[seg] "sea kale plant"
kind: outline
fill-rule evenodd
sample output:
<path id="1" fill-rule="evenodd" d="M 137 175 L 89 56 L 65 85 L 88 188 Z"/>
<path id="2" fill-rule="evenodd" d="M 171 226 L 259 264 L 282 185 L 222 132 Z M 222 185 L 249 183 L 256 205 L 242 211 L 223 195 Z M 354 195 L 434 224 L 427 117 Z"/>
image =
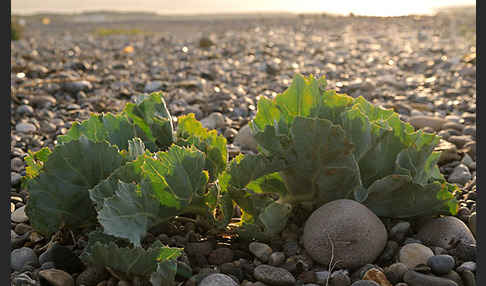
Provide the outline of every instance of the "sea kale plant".
<path id="1" fill-rule="evenodd" d="M 22 185 L 30 192 L 26 212 L 34 229 L 46 236 L 64 230 L 89 232 L 87 245 L 82 256 L 86 264 L 104 266 L 121 279 L 134 279 L 138 277 L 155 285 L 173 285 L 176 274 L 186 273 L 188 268 L 175 259 L 182 254 L 182 249 L 167 247 L 157 240 L 149 246 L 143 241 L 150 228 L 183 215 L 215 230 L 224 230 L 232 218 L 234 205 L 241 209 L 240 235 L 250 238 L 268 239 L 284 229 L 291 214 L 298 209 L 313 210 L 330 201 L 346 198 L 361 202 L 381 217 L 403 218 L 457 212 L 457 202 L 454 197 L 455 186 L 447 183 L 437 167 L 439 153 L 433 150 L 439 139 L 436 135 L 417 131 L 393 112 L 373 105 L 361 97 L 355 98 L 326 89 L 326 80 L 296 75 L 290 87 L 273 99 L 261 98 L 258 103 L 258 111 L 250 126 L 259 149 L 257 154 L 238 155 L 228 164 L 226 139 L 213 130 L 209 131 L 191 114 L 179 117 L 175 128 L 161 93 L 140 96 L 136 102 L 128 103 L 120 114 L 94 114 L 87 120 L 74 124 L 66 134 L 57 138 L 58 143 L 53 150 L 44 148 L 26 157 L 26 175 Z"/>
<path id="2" fill-rule="evenodd" d="M 457 187 L 446 182 L 437 165 L 440 153 L 433 150 L 440 138 L 436 135 L 414 130 L 410 124 L 401 121 L 397 113 L 375 106 L 361 97 L 355 98 L 326 89 L 326 79 L 296 75 L 290 87 L 273 99 L 260 98 L 257 113 L 250 125 L 253 135 L 258 144 L 259 154 L 239 156 L 232 160 L 227 171 L 222 175 L 221 183 L 230 193 L 242 210 L 241 233 L 250 237 L 267 238 L 278 233 L 284 228 L 291 213 L 298 206 L 311 211 L 330 201 L 347 198 L 363 203 L 377 215 L 383 217 L 400 218 L 451 213 L 457 213 L 457 202 L 453 194 Z"/>
<path id="3" fill-rule="evenodd" d="M 33 228 L 47 236 L 64 229 L 75 231 L 91 231 L 88 244 L 82 257 L 87 264 L 106 266 L 120 277 L 131 278 L 136 276 L 151 280 L 154 285 L 171 285 L 177 269 L 176 258 L 181 254 L 182 249 L 165 247 L 158 241 L 148 247 L 142 247 L 142 240 L 150 228 L 177 216 L 188 214 L 216 229 L 224 227 L 232 216 L 233 206 L 228 194 L 224 194 L 218 185 L 217 178 L 226 167 L 227 159 L 226 139 L 214 130 L 208 132 L 192 114 L 179 117 L 176 131 L 161 93 L 140 96 L 135 103 L 128 103 L 122 112 L 116 115 L 110 114 L 93 115 L 81 123 L 76 122 L 65 135 L 57 137 L 59 144 L 52 150 L 44 148 L 26 157 L 26 176 L 23 183 L 30 195 L 26 210 Z"/>

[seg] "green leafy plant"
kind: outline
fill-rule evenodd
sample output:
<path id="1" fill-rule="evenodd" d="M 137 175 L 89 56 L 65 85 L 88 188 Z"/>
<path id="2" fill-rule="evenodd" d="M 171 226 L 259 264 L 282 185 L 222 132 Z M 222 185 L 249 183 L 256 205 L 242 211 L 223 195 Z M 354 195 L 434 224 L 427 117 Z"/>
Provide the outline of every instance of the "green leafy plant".
<path id="1" fill-rule="evenodd" d="M 196 222 L 200 221 L 217 229 L 224 227 L 232 216 L 232 202 L 218 185 L 217 178 L 226 167 L 227 160 L 226 139 L 213 130 L 208 132 L 192 114 L 179 117 L 177 130 L 173 130 L 173 122 L 160 92 L 142 96 L 134 103 L 128 103 L 121 114 L 95 114 L 83 122 L 76 122 L 66 134 L 58 137 L 59 144 L 51 151 L 46 147 L 26 157 L 27 169 L 23 184 L 29 191 L 29 199 L 26 210 L 34 229 L 47 236 L 62 229 L 89 231 L 101 225 L 104 236 L 118 240 L 101 240 L 86 249 L 85 262 L 92 264 L 99 264 L 115 269 L 130 277 L 137 276 L 148 278 L 147 273 L 136 269 L 157 273 L 152 279 L 159 281 L 176 267 L 168 261 L 176 256 L 170 248 L 162 248 L 158 243 L 147 249 L 143 248 L 142 241 L 149 229 L 165 221 L 181 215 L 196 216 Z M 121 263 L 135 258 L 135 263 L 127 270 L 121 264 L 111 265 L 115 260 Z M 139 260 L 140 255 L 146 257 Z"/>
<path id="2" fill-rule="evenodd" d="M 259 154 L 236 157 L 221 178 L 222 185 L 230 191 L 233 198 L 243 211 L 242 224 L 247 235 L 260 238 L 274 235 L 283 229 L 292 210 L 297 205 L 312 210 L 329 201 L 345 198 L 356 200 L 366 205 L 379 216 L 401 218 L 457 212 L 457 203 L 453 194 L 457 187 L 447 183 L 439 171 L 437 164 L 439 153 L 433 151 L 440 138 L 436 135 L 414 130 L 411 125 L 400 120 L 397 113 L 372 105 L 362 97 L 354 98 L 325 89 L 326 83 L 324 78 L 316 79 L 312 76 L 306 77 L 296 74 L 290 87 L 272 100 L 261 98 L 258 103 L 258 111 L 251 124 L 252 133 L 259 146 Z"/>

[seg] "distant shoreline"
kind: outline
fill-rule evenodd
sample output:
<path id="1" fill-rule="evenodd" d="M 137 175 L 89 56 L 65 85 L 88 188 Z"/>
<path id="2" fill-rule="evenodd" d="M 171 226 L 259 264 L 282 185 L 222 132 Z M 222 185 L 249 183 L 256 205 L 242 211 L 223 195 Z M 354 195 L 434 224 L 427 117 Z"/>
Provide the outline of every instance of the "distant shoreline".
<path id="1" fill-rule="evenodd" d="M 259 16 L 272 17 L 277 17 L 288 16 L 292 17 L 300 15 L 318 15 L 341 16 L 349 16 L 350 14 L 361 17 L 393 17 L 416 16 L 434 16 L 435 14 L 457 10 L 468 10 L 472 9 L 476 10 L 476 5 L 463 5 L 459 6 L 447 6 L 439 8 L 431 8 L 431 13 L 419 14 L 421 13 L 396 16 L 376 16 L 363 14 L 351 13 L 344 14 L 342 13 L 335 13 L 323 11 L 321 12 L 303 12 L 281 11 L 256 11 L 226 12 L 204 13 L 170 12 L 129 11 L 121 10 L 87 10 L 78 12 L 58 11 L 40 11 L 40 10 L 31 12 L 13 11 L 10 15 L 17 17 L 30 17 L 49 16 L 53 17 L 60 16 L 88 16 L 93 15 L 116 16 L 143 16 L 151 18 L 157 18 L 164 17 L 165 19 L 170 18 L 175 18 L 179 19 L 184 18 L 226 18 L 231 17 L 242 18 Z"/>

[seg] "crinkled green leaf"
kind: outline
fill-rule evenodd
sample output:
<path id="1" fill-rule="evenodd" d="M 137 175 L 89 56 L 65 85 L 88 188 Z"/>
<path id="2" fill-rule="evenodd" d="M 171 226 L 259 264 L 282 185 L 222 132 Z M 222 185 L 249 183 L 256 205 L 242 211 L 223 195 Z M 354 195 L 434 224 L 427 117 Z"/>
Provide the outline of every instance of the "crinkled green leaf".
<path id="1" fill-rule="evenodd" d="M 101 142 L 105 140 L 112 144 L 117 146 L 121 150 L 128 148 L 128 140 L 139 136 L 143 136 L 142 132 L 137 132 L 136 128 L 128 120 L 124 115 L 113 115 L 109 113 L 107 114 L 97 115 L 93 115 L 88 119 L 80 123 L 76 121 L 65 135 L 58 136 L 58 141 L 61 143 L 66 143 L 74 140 L 78 140 L 82 134 L 92 141 L 97 142 Z"/>
<path id="2" fill-rule="evenodd" d="M 116 148 L 104 142 L 93 142 L 82 136 L 79 140 L 56 146 L 52 153 L 48 158 L 39 176 L 33 179 L 28 185 L 29 199 L 26 211 L 32 226 L 39 232 L 47 235 L 57 231 L 63 226 L 75 229 L 93 223 L 95 216 L 94 209 L 87 191 L 109 176 L 113 171 L 124 163 L 123 159 Z"/>
<path id="3" fill-rule="evenodd" d="M 379 216 L 386 217 L 404 218 L 408 217 L 434 215 L 441 214 L 456 213 L 457 202 L 452 193 L 456 187 L 449 184 L 436 182 L 424 185 L 415 183 L 411 180 L 410 176 L 402 175 L 389 175 L 382 179 L 376 180 L 369 188 L 368 199 L 363 203 Z"/>
<path id="4" fill-rule="evenodd" d="M 213 195 L 216 200 L 218 194 L 206 193 L 206 185 L 209 177 L 204 169 L 204 157 L 203 153 L 193 148 L 187 148 L 174 145 L 166 152 L 160 152 L 153 155 L 147 152 L 139 156 L 136 161 L 131 162 L 120 168 L 111 176 L 91 190 L 91 199 L 96 203 L 99 223 L 103 226 L 105 233 L 126 239 L 138 246 L 148 230 L 159 223 L 174 216 L 193 211 L 206 212 L 209 217 L 210 210 L 208 206 Z"/>
<path id="5" fill-rule="evenodd" d="M 300 197 L 306 198 L 305 200 L 312 201 L 319 205 L 340 198 L 354 198 L 354 193 L 361 185 L 359 169 L 353 155 L 354 145 L 347 138 L 341 127 L 333 124 L 329 121 L 325 119 L 296 117 L 291 128 L 292 144 L 290 152 L 295 155 L 295 161 L 291 163 L 291 167 L 281 171 L 281 174 L 289 189 L 289 196 L 288 200 L 292 201 Z"/>
<path id="6" fill-rule="evenodd" d="M 183 146 L 188 146 L 193 145 L 206 154 L 206 169 L 209 171 L 211 182 L 225 169 L 228 158 L 226 143 L 227 143 L 225 137 L 219 135 L 215 129 L 210 131 L 203 127 L 201 123 L 195 119 L 195 115 L 191 113 L 178 118 L 178 124 L 176 134 L 178 139 L 177 144 Z"/>
<path id="7" fill-rule="evenodd" d="M 91 189 L 89 191 L 89 195 L 94 204 L 96 209 L 98 210 L 102 208 L 105 199 L 113 196 L 120 180 L 126 183 L 138 183 L 142 181 L 143 177 L 141 171 L 141 167 L 144 161 L 144 156 L 139 156 L 136 160 L 127 163 L 121 166 L 117 169 L 107 178 L 99 183 Z"/>
<path id="8" fill-rule="evenodd" d="M 240 154 L 231 161 L 227 169 L 220 179 L 221 184 L 224 189 L 230 188 L 239 189 L 246 187 L 251 182 L 261 177 L 275 172 L 282 169 L 286 166 L 284 160 L 277 158 L 269 158 L 263 155 L 244 155 Z"/>
<path id="9" fill-rule="evenodd" d="M 204 171 L 205 161 L 204 154 L 196 149 L 180 147 L 174 144 L 167 152 L 160 152 L 156 153 L 156 158 L 146 156 L 142 169 L 145 177 L 149 179 L 152 184 L 152 187 L 161 204 L 171 207 L 182 208 L 189 205 L 194 195 L 201 195 L 205 192 L 205 188 L 208 181 L 208 173 Z"/>
<path id="10" fill-rule="evenodd" d="M 163 150 L 169 147 L 173 142 L 173 126 L 171 117 L 161 93 L 157 92 L 146 96 L 140 96 L 136 103 L 127 103 L 123 111 L 132 121 L 137 127 L 141 129 L 146 136 L 152 141 L 156 142 L 158 148 Z"/>
<path id="11" fill-rule="evenodd" d="M 170 248 L 165 246 L 158 240 L 153 243 L 149 249 L 144 249 L 140 247 L 120 247 L 114 242 L 104 243 L 97 241 L 83 257 L 85 262 L 90 265 L 106 267 L 123 274 L 129 279 L 138 276 L 149 279 L 153 273 L 157 271 L 161 264 L 174 261 L 183 251 L 179 248 Z M 167 279 L 173 279 L 173 277 L 168 276 Z"/>
<path id="12" fill-rule="evenodd" d="M 127 239 L 136 246 L 141 246 L 141 240 L 146 234 L 147 230 L 155 224 L 159 222 L 162 217 L 159 217 L 160 204 L 151 189 L 150 185 L 141 183 L 141 185 L 119 181 L 117 187 L 113 196 L 105 199 L 102 207 L 98 212 L 98 221 L 103 227 L 105 233 L 111 235 Z"/>

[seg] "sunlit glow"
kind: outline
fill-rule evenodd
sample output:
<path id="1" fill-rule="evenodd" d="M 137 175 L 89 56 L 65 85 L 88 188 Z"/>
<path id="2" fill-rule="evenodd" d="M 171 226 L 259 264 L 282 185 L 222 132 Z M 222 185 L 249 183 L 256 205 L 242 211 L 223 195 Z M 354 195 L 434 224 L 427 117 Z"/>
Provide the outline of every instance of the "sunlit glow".
<path id="1" fill-rule="evenodd" d="M 87 11 L 97 11 L 104 10 L 157 12 L 161 14 L 204 14 L 229 13 L 276 12 L 311 13 L 328 13 L 346 15 L 352 13 L 356 15 L 377 16 L 399 16 L 413 14 L 432 14 L 438 8 L 450 6 L 475 6 L 475 0 L 411 0 L 405 1 L 371 0 L 366 1 L 358 0 L 341 0 L 337 1 L 319 0 L 218 0 L 186 0 L 182 1 L 162 0 L 86 0 L 80 1 L 76 0 L 52 0 L 48 1 L 28 0 L 16 0 L 11 2 L 12 14 L 30 14 L 38 12 L 60 12 L 77 13 Z"/>

